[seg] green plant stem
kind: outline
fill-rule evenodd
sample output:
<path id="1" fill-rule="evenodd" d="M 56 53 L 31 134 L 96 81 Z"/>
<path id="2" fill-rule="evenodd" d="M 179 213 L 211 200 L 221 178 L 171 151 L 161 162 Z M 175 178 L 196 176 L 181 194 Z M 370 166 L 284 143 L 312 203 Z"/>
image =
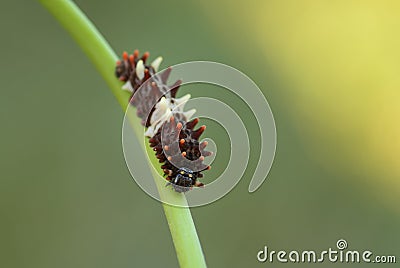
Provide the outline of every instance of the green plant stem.
<path id="1" fill-rule="evenodd" d="M 129 98 L 129 93 L 121 90 L 121 82 L 116 79 L 114 75 L 115 62 L 118 59 L 115 53 L 104 38 L 90 21 L 76 5 L 72 1 L 66 0 L 39 0 L 44 7 L 53 15 L 70 34 L 81 48 L 94 65 L 106 82 L 117 99 L 122 109 L 125 111 Z M 170 190 L 166 191 L 165 187 L 156 179 L 161 175 L 156 173 L 151 167 L 159 192 L 161 201 L 166 194 L 173 194 L 176 203 L 184 207 L 177 207 L 168 205 L 163 202 L 163 207 L 175 247 L 179 263 L 181 267 L 206 267 L 205 261 L 201 246 L 189 208 L 186 208 L 187 202 L 184 195 L 175 193 Z M 133 119 L 135 135 L 142 145 L 143 128 L 140 126 L 139 119 Z M 148 154 L 150 161 L 149 165 L 159 165 L 153 152 L 147 144 L 144 149 Z M 160 249 L 154 248 L 155 252 Z"/>

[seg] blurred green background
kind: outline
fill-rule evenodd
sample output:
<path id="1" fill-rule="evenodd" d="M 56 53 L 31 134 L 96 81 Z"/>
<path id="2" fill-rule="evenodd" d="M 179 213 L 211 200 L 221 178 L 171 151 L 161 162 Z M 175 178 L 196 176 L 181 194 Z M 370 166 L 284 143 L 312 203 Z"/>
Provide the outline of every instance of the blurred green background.
<path id="1" fill-rule="evenodd" d="M 163 66 L 194 60 L 208 60 L 226 63 L 248 74 L 263 91 L 274 113 L 278 136 L 276 158 L 267 180 L 257 192 L 249 195 L 247 188 L 255 165 L 256 149 L 252 155 L 253 162 L 236 188 L 223 199 L 192 211 L 209 267 L 274 267 L 283 265 L 257 263 L 256 254 L 265 245 L 275 250 L 324 250 L 335 246 L 337 239 L 346 238 L 350 249 L 371 250 L 376 254 L 400 256 L 399 208 L 400 184 L 400 49 L 400 3 L 396 1 L 144 1 L 119 0 L 115 1 L 84 0 L 75 2 L 89 15 L 119 55 L 124 50 L 132 51 L 136 48 L 151 51 L 151 59 L 161 54 L 165 60 Z M 102 79 L 79 48 L 53 18 L 35 1 L 4 1 L 1 10 L 1 84 L 0 107 L 1 114 L 0 267 L 176 267 L 178 263 L 161 205 L 141 191 L 133 181 L 125 165 L 121 145 L 121 128 L 123 113 Z M 223 164 L 214 164 L 213 169 L 205 177 L 209 180 L 224 169 Z M 361 266 L 326 262 L 318 267 Z M 220 132 L 208 126 L 207 135 L 214 138 Z M 194 95 L 208 94 L 196 85 Z M 253 132 L 253 148 L 257 148 L 257 133 Z M 295 267 L 309 267 L 309 264 L 283 264 Z M 225 144 L 220 142 L 218 149 L 222 152 Z"/>

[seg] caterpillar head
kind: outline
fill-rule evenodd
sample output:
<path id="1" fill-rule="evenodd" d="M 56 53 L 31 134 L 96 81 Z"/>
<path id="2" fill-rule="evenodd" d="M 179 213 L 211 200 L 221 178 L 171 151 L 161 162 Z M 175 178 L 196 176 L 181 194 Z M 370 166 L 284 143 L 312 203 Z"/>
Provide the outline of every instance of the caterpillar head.
<path id="1" fill-rule="evenodd" d="M 179 169 L 178 170 L 176 176 L 171 180 L 169 184 L 171 184 L 175 190 L 175 191 L 180 192 L 185 192 L 189 190 L 194 186 L 203 186 L 203 184 L 197 181 L 198 173 L 193 171 L 190 169 L 183 167 Z"/>

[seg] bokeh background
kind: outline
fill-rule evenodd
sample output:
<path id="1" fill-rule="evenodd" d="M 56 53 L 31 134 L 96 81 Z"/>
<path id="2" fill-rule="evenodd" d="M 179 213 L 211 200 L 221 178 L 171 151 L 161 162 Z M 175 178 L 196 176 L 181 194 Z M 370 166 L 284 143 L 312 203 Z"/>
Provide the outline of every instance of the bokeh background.
<path id="1" fill-rule="evenodd" d="M 215 203 L 192 210 L 209 267 L 274 267 L 283 265 L 257 263 L 256 254 L 265 245 L 275 250 L 322 250 L 335 246 L 337 239 L 346 238 L 350 249 L 371 250 L 376 254 L 400 256 L 400 180 L 400 49 L 400 3 L 396 1 L 146 1 L 121 0 L 115 1 L 84 0 L 75 2 L 89 15 L 119 55 L 124 50 L 150 50 L 152 58 L 161 54 L 164 58 L 164 66 L 192 60 L 208 60 L 226 63 L 248 74 L 264 92 L 274 113 L 278 136 L 276 158 L 267 180 L 257 192 L 249 194 L 247 190 L 257 157 L 257 132 L 252 132 L 253 143 L 252 163 L 246 171 L 246 175 L 230 194 Z M 105 83 L 79 48 L 53 18 L 35 1 L 5 1 L 0 11 L 1 46 L 0 81 L 1 147 L 0 224 L 0 267 L 176 267 L 178 263 L 161 205 L 141 191 L 131 178 L 124 162 L 121 143 L 121 128 L 123 113 Z M 220 155 L 206 179 L 210 180 L 224 169 L 224 154 Z M 196 86 L 182 90 L 200 96 L 213 93 Z M 351 267 L 356 265 L 325 262 L 318 267 Z M 219 128 L 207 127 L 207 137 L 219 137 Z M 221 96 L 234 108 L 241 107 L 238 101 Z M 222 152 L 227 145 L 222 140 L 217 149 Z M 309 264 L 284 264 L 295 267 L 309 267 Z M 248 110 L 238 109 L 250 121 Z"/>

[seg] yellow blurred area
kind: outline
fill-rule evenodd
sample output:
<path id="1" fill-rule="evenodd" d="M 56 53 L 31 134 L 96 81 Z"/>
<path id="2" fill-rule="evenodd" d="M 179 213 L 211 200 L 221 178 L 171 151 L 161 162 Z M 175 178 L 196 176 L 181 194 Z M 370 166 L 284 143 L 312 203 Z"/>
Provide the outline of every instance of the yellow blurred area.
<path id="1" fill-rule="evenodd" d="M 400 104 L 400 1 L 258 1 L 236 2 L 232 6 L 230 1 L 219 1 L 216 8 L 210 9 L 203 4 L 204 8 L 218 26 L 222 34 L 232 38 L 240 32 L 245 40 L 237 39 L 238 43 L 248 42 L 250 48 L 256 46 L 264 58 L 285 80 L 288 89 L 283 93 L 293 105 L 287 108 L 294 118 L 299 132 L 309 139 L 308 144 L 312 144 L 307 150 L 311 157 L 322 151 L 335 155 L 335 163 L 314 157 L 329 169 L 338 164 L 359 174 L 374 174 L 375 179 L 369 183 L 374 188 L 382 184 L 381 192 L 388 187 L 400 193 Z"/>

